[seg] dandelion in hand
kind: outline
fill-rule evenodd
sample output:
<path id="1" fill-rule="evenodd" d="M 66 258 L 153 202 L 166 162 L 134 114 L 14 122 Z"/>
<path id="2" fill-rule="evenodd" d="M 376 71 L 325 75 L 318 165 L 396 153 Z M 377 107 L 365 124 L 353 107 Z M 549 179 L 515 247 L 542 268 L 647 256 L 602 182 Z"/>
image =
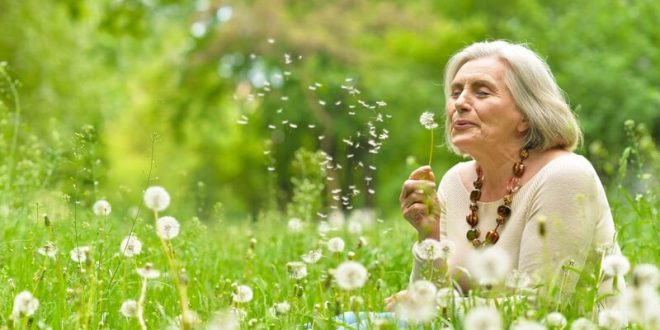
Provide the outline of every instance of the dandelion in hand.
<path id="1" fill-rule="evenodd" d="M 420 118 L 420 122 L 424 128 L 425 128 L 431 131 L 431 145 L 429 155 L 429 165 L 431 165 L 432 159 L 433 150 L 434 142 L 434 129 L 438 127 L 438 123 L 435 121 L 433 113 L 428 111 L 421 114 Z"/>

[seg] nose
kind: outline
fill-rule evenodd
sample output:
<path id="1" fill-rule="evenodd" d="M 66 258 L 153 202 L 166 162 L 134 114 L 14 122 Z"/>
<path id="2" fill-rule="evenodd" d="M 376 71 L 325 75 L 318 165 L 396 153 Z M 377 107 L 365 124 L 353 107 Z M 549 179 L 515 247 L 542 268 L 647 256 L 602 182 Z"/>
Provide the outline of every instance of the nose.
<path id="1" fill-rule="evenodd" d="M 469 106 L 467 100 L 466 94 L 466 90 L 463 90 L 454 101 L 454 106 L 455 108 L 459 113 L 469 111 Z"/>

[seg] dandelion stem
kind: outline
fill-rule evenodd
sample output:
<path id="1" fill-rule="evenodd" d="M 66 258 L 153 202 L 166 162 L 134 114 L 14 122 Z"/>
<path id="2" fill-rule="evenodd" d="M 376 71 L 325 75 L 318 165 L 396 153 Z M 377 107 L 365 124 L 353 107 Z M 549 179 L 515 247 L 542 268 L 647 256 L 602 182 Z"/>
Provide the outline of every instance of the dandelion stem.
<path id="1" fill-rule="evenodd" d="M 147 328 L 146 323 L 144 317 L 144 303 L 146 298 L 147 284 L 147 279 L 146 277 L 142 279 L 142 284 L 140 296 L 137 305 L 137 318 L 139 323 L 142 330 L 146 330 Z"/>
<path id="2" fill-rule="evenodd" d="M 431 129 L 431 141 L 429 155 L 429 166 L 430 166 L 432 162 L 432 158 L 434 146 L 434 129 Z"/>

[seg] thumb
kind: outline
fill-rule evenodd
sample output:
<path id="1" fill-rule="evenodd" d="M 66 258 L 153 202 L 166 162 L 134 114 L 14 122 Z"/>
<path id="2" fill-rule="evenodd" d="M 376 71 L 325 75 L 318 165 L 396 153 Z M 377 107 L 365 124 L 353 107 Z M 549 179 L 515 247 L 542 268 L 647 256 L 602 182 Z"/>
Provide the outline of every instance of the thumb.
<path id="1" fill-rule="evenodd" d="M 414 180 L 426 180 L 430 181 L 435 182 L 435 176 L 430 166 L 426 165 L 420 167 L 412 172 L 410 175 L 409 179 Z"/>

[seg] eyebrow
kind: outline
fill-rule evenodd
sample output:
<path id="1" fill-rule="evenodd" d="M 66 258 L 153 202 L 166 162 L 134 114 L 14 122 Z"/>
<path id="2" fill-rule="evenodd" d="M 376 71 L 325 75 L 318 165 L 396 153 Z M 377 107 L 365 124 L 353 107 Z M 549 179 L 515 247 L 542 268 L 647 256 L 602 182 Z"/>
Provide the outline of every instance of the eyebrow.
<path id="1" fill-rule="evenodd" d="M 490 81 L 483 79 L 478 79 L 474 80 L 468 80 L 468 84 L 471 85 L 480 86 L 484 86 L 491 89 L 496 90 L 497 90 L 497 88 L 495 84 L 494 84 Z M 451 89 L 464 86 L 464 84 L 459 82 L 455 82 L 450 85 Z"/>

